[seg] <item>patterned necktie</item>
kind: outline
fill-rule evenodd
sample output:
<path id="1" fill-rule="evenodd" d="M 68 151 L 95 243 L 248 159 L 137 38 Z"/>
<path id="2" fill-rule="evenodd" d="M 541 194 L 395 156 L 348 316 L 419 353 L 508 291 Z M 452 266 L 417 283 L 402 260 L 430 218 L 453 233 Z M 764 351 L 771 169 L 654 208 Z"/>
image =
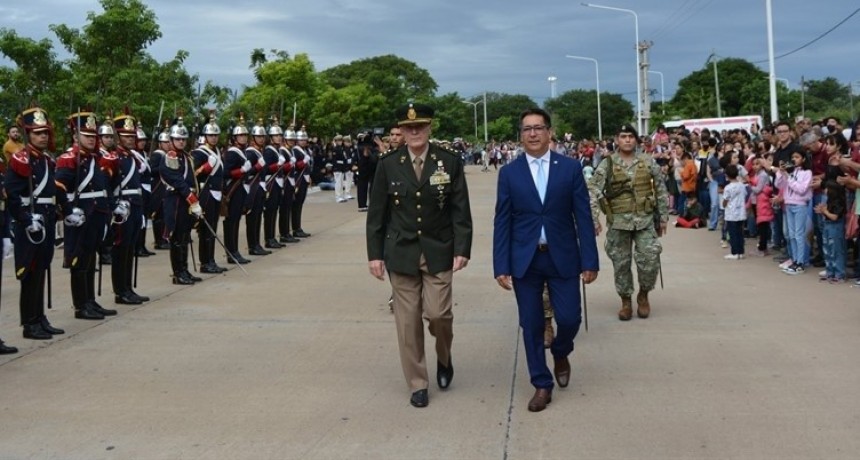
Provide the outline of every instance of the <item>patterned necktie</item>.
<path id="1" fill-rule="evenodd" d="M 420 181 L 420 179 L 422 175 L 423 167 L 423 161 L 422 157 L 418 156 L 413 161 L 414 169 L 416 176 Z"/>

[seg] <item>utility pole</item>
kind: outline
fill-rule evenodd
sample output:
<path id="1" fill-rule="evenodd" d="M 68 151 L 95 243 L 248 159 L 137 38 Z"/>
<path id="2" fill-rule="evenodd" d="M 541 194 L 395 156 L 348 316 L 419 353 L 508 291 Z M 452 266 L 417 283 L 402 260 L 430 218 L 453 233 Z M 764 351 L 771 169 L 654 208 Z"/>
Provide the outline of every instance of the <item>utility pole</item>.
<path id="1" fill-rule="evenodd" d="M 649 127 L 651 99 L 651 94 L 648 83 L 648 69 L 650 65 L 648 59 L 648 51 L 654 42 L 643 40 L 637 44 L 638 52 L 640 57 L 639 72 L 640 85 L 642 89 L 641 94 L 640 106 L 643 112 L 641 116 L 642 120 L 642 131 L 639 136 L 650 133 Z"/>
<path id="2" fill-rule="evenodd" d="M 801 109 L 802 115 L 805 119 L 805 81 L 804 76 L 801 76 Z"/>

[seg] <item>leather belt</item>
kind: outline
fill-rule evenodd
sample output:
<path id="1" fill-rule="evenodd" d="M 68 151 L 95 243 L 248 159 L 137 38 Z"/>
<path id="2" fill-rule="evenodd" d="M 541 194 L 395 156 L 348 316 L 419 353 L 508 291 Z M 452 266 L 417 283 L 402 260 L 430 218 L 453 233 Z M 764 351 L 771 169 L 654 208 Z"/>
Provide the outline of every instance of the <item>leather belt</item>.
<path id="1" fill-rule="evenodd" d="M 130 189 L 122 190 L 121 193 L 122 196 L 139 195 L 143 194 L 142 193 L 141 189 L 137 188 L 139 189 Z"/>
<path id="2" fill-rule="evenodd" d="M 537 246 L 537 250 L 540 252 L 547 252 L 549 249 L 547 244 L 538 244 Z"/>
<path id="3" fill-rule="evenodd" d="M 37 197 L 35 203 L 38 204 L 47 204 L 52 205 L 57 203 L 55 197 Z M 24 207 L 30 205 L 31 201 L 31 197 L 21 197 L 21 203 Z"/>
<path id="4" fill-rule="evenodd" d="M 103 190 L 102 191 L 98 191 L 84 192 L 79 194 L 78 197 L 80 199 L 89 199 L 105 197 L 107 196 L 107 192 Z M 68 193 L 67 196 L 69 201 L 72 201 L 74 198 L 74 193 Z"/>

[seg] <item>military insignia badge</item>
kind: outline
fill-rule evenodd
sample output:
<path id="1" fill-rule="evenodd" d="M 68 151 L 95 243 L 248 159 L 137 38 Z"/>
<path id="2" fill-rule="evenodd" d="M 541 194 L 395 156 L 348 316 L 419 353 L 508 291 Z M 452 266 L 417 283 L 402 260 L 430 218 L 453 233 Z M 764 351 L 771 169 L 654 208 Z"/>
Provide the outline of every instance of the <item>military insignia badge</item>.
<path id="1" fill-rule="evenodd" d="M 417 114 L 414 108 L 410 106 L 410 107 L 407 112 L 407 118 L 410 120 L 414 120 L 417 118 Z"/>
<path id="2" fill-rule="evenodd" d="M 41 126 L 47 125 L 47 119 L 45 114 L 43 111 L 37 110 L 34 114 L 34 116 L 33 121 L 34 125 Z"/>
<path id="3" fill-rule="evenodd" d="M 431 175 L 430 180 L 430 184 L 433 186 L 438 186 L 440 189 L 440 191 L 445 188 L 443 186 L 451 183 L 451 179 L 449 174 L 445 170 L 443 161 L 439 160 L 437 163 L 437 168 L 435 172 Z"/>
<path id="4" fill-rule="evenodd" d="M 134 131 L 136 128 L 133 121 L 131 117 L 130 117 L 125 118 L 123 129 L 129 131 Z"/>
<path id="5" fill-rule="evenodd" d="M 89 130 L 93 130 L 93 131 L 97 129 L 97 123 L 95 118 L 92 114 L 87 117 L 85 127 Z"/>

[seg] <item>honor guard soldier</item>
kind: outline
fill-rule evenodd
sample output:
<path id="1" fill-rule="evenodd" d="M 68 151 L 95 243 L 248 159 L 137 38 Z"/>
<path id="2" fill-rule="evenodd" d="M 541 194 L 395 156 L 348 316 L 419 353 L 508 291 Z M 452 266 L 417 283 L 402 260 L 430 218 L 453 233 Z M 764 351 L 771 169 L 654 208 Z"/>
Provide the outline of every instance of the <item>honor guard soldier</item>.
<path id="1" fill-rule="evenodd" d="M 225 183 L 222 207 L 226 207 L 226 213 L 223 225 L 224 229 L 224 242 L 226 247 L 228 263 L 246 264 L 251 261 L 241 255 L 238 249 L 238 238 L 240 221 L 245 209 L 245 204 L 250 187 L 246 186 L 244 178 L 252 169 L 252 165 L 245 155 L 245 148 L 248 142 L 248 131 L 244 123 L 244 118 L 241 113 L 238 121 L 231 131 L 231 144 L 224 156 Z"/>
<path id="2" fill-rule="evenodd" d="M 220 151 L 217 146 L 220 134 L 220 129 L 215 120 L 214 112 L 210 112 L 209 122 L 203 128 L 204 143 L 191 152 L 195 172 L 200 191 L 199 199 L 203 212 L 203 218 L 209 225 L 198 225 L 198 256 L 201 265 L 200 269 L 202 273 L 218 274 L 228 270 L 215 262 L 215 252 L 216 236 L 213 232 L 218 228 L 224 179 L 224 169 Z"/>
<path id="3" fill-rule="evenodd" d="M 295 193 L 293 202 L 291 208 L 291 222 L 293 230 L 292 236 L 298 238 L 306 238 L 312 235 L 302 230 L 302 215 L 303 207 L 306 197 L 308 188 L 310 184 L 310 173 L 312 166 L 312 160 L 310 155 L 307 150 L 308 136 L 304 126 L 296 132 L 297 145 L 293 146 L 292 151 L 296 161 L 295 167 L 290 175 L 295 181 Z"/>
<path id="4" fill-rule="evenodd" d="M 151 222 L 149 210 L 152 208 L 152 187 L 153 179 L 152 170 L 146 150 L 147 137 L 142 125 L 139 121 L 136 133 L 136 148 L 130 151 L 135 157 L 140 165 L 140 171 L 142 194 L 143 209 L 144 213 L 142 227 L 138 235 L 137 247 L 135 253 L 135 257 L 147 257 L 157 254 L 146 249 L 146 229 L 150 226 Z"/>
<path id="5" fill-rule="evenodd" d="M 203 211 L 198 198 L 199 191 L 190 157 L 185 151 L 189 135 L 180 116 L 169 131 L 170 145 L 160 170 L 162 180 L 165 184 L 164 212 L 166 229 L 170 243 L 170 256 L 173 275 L 173 284 L 190 285 L 203 280 L 188 272 L 188 256 L 191 231 L 194 223 L 192 219 L 199 219 L 203 217 Z"/>
<path id="6" fill-rule="evenodd" d="M 14 247 L 11 238 L 11 233 L 9 227 L 10 220 L 8 215 L 7 200 L 4 184 L 5 171 L 0 176 L 0 237 L 2 237 L 2 259 L 0 259 L 0 278 L 2 278 L 3 259 L 7 259 L 13 255 Z M 13 354 L 18 352 L 18 348 L 6 345 L 0 338 L 0 355 L 7 354 Z"/>
<path id="7" fill-rule="evenodd" d="M 406 134 L 406 146 L 380 155 L 372 189 L 366 224 L 367 253 L 371 275 L 383 281 L 387 270 L 394 294 L 394 312 L 402 367 L 406 382 L 412 392 L 410 403 L 416 407 L 427 407 L 429 380 L 425 358 L 423 320 L 428 320 L 430 333 L 436 338 L 437 383 L 441 389 L 447 389 L 453 377 L 451 354 L 453 314 L 452 309 L 452 273 L 467 266 L 472 244 L 472 222 L 467 186 L 462 163 L 457 155 L 429 142 L 433 109 L 426 105 L 411 104 L 397 110 L 398 123 Z"/>
<path id="8" fill-rule="evenodd" d="M 290 171 L 285 171 L 285 183 L 283 191 L 283 195 L 279 210 L 278 219 L 278 224 L 280 236 L 279 242 L 284 243 L 299 243 L 301 240 L 293 236 L 290 230 L 291 222 L 291 212 L 294 200 L 296 188 L 296 181 L 294 174 L 296 167 L 296 159 L 293 153 L 293 148 L 296 144 L 297 138 L 295 128 L 291 125 L 287 129 L 284 135 L 285 145 L 279 149 L 286 162 L 290 164 Z"/>
<path id="9" fill-rule="evenodd" d="M 336 202 L 340 203 L 348 201 L 345 195 L 346 188 L 345 179 L 346 173 L 349 168 L 347 164 L 348 159 L 346 151 L 343 144 L 343 136 L 337 134 L 334 139 L 334 146 L 332 150 L 332 157 L 331 161 L 333 168 L 333 172 L 335 183 L 335 194 Z"/>
<path id="10" fill-rule="evenodd" d="M 115 185 L 113 192 L 117 212 L 111 224 L 114 238 L 111 253 L 111 280 L 117 304 L 137 305 L 150 300 L 148 296 L 142 296 L 133 291 L 132 282 L 134 262 L 139 236 L 143 231 L 144 220 L 142 178 L 142 172 L 145 168 L 145 159 L 134 151 L 137 141 L 137 131 L 136 120 L 126 109 L 125 113 L 113 119 L 114 130 L 119 136 L 119 144 L 115 150 L 117 173 L 113 181 Z"/>
<path id="11" fill-rule="evenodd" d="M 283 192 L 285 185 L 285 174 L 292 170 L 292 166 L 282 148 L 283 142 L 283 129 L 279 126 L 277 117 L 273 117 L 272 123 L 268 129 L 269 145 L 263 150 L 263 156 L 265 163 L 265 172 L 264 183 L 266 195 L 266 200 L 264 204 L 264 236 L 266 248 L 281 248 L 285 246 L 276 239 L 275 234 L 276 216 L 283 200 Z"/>
<path id="12" fill-rule="evenodd" d="M 163 201 L 165 193 L 165 185 L 161 178 L 160 170 L 164 163 L 166 153 L 170 148 L 169 125 L 169 121 L 165 119 L 165 125 L 163 130 L 159 133 L 157 138 L 158 146 L 152 153 L 149 160 L 152 177 L 152 191 L 150 203 L 147 214 L 152 221 L 152 225 L 154 238 L 154 247 L 158 250 L 169 250 L 170 246 L 166 236 L 164 224 L 163 205 Z"/>
<path id="13" fill-rule="evenodd" d="M 245 183 L 248 189 L 248 196 L 246 200 L 246 213 L 245 217 L 246 227 L 246 236 L 249 254 L 259 256 L 271 254 L 273 252 L 263 248 L 260 243 L 260 234 L 265 197 L 264 180 L 265 175 L 264 171 L 266 164 L 262 154 L 268 135 L 262 119 L 259 119 L 256 125 L 251 128 L 251 143 L 245 150 L 246 157 L 253 167 L 245 176 Z"/>
<path id="14" fill-rule="evenodd" d="M 101 156 L 110 159 L 115 159 L 115 151 L 117 143 L 116 136 L 112 123 L 113 115 L 109 114 L 105 118 L 98 131 L 99 137 L 99 152 Z M 108 265 L 112 263 L 111 256 L 111 250 L 113 243 L 113 226 L 109 225 L 103 240 L 99 248 L 99 265 Z M 113 190 L 108 190 L 111 203 L 116 200 L 111 194 Z"/>
<path id="15" fill-rule="evenodd" d="M 355 198 L 351 194 L 352 187 L 354 183 L 355 175 L 358 169 L 357 163 L 358 157 L 358 151 L 353 142 L 351 136 L 348 135 L 343 137 L 344 145 L 344 155 L 346 159 L 346 170 L 344 174 L 344 196 L 345 200 L 351 200 Z"/>
<path id="16" fill-rule="evenodd" d="M 633 275 L 631 269 L 631 259 L 635 259 L 639 283 L 639 291 L 637 295 L 637 315 L 641 318 L 648 318 L 651 308 L 647 293 L 654 289 L 660 266 L 660 255 L 662 248 L 659 237 L 665 234 L 668 217 L 668 194 L 660 167 L 648 153 L 637 153 L 638 135 L 634 126 L 624 124 L 616 137 L 616 152 L 600 162 L 588 184 L 595 230 L 598 235 L 602 229 L 598 219 L 601 210 L 606 215 L 608 231 L 606 236 L 605 249 L 613 264 L 615 287 L 622 301 L 622 306 L 618 314 L 620 320 L 627 321 L 632 318 Z"/>
<path id="17" fill-rule="evenodd" d="M 117 160 L 110 154 L 103 155 L 98 149 L 97 129 L 102 130 L 98 126 L 95 115 L 90 112 L 79 112 L 70 115 L 67 120 L 75 139 L 74 145 L 57 159 L 56 182 L 66 195 L 63 206 L 64 224 L 64 267 L 70 269 L 70 280 L 75 317 L 79 319 L 100 320 L 107 316 L 116 315 L 116 310 L 103 308 L 96 300 L 95 280 L 96 257 L 111 218 L 111 204 L 109 198 L 109 191 Z"/>
<path id="18" fill-rule="evenodd" d="M 23 149 L 11 156 L 5 184 L 10 215 L 15 218 L 15 276 L 21 283 L 19 307 L 24 339 L 47 340 L 58 334 L 63 334 L 64 330 L 52 327 L 44 313 L 46 279 L 50 280 L 50 266 L 54 252 L 56 212 L 58 190 L 54 180 L 55 164 L 49 151 L 53 143 L 53 132 L 45 111 L 40 108 L 32 108 L 23 112 L 18 119 L 18 124 L 23 130 L 28 139 Z M 49 290 L 48 294 L 50 303 L 50 282 L 48 282 Z"/>

